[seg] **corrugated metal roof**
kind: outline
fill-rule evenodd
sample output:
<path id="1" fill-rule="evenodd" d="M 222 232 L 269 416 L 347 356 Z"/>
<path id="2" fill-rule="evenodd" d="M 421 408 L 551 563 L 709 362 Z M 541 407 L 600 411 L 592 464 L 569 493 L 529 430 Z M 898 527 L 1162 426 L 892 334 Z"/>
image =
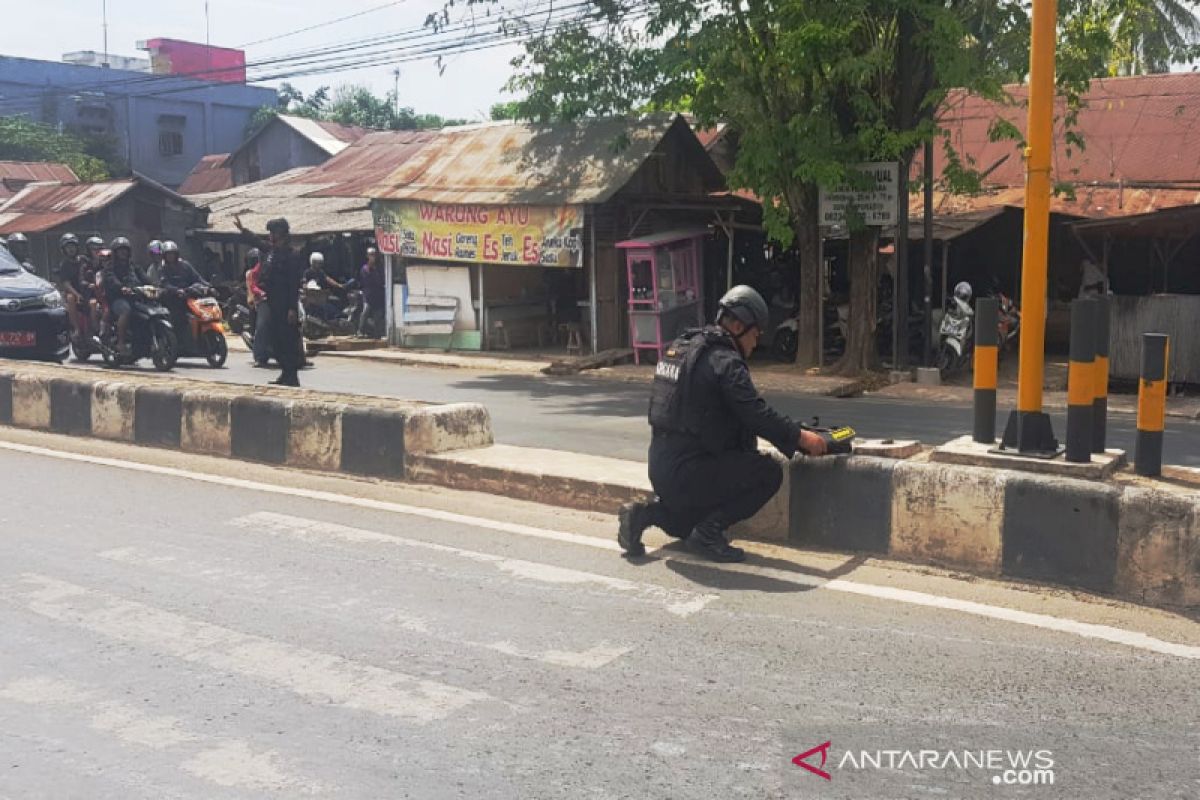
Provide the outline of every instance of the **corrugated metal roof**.
<path id="1" fill-rule="evenodd" d="M 122 180 L 97 183 L 33 183 L 0 205 L 0 233 L 24 232 L 35 233 L 48 230 L 90 213 L 101 210 L 137 186 L 137 180 Z"/>
<path id="2" fill-rule="evenodd" d="M 445 129 L 437 141 L 426 146 L 374 188 L 373 198 L 417 200 L 433 203 L 496 204 L 513 203 L 551 205 L 605 202 L 629 181 L 676 124 L 682 127 L 694 141 L 694 135 L 682 116 L 656 115 L 634 120 L 621 118 L 592 119 L 577 123 L 544 126 L 524 123 L 494 123 Z M 715 184 L 722 181 L 718 170 L 712 164 Z"/>
<path id="3" fill-rule="evenodd" d="M 1119 217 L 1145 213 L 1159 209 L 1200 204 L 1200 189 L 1116 188 L 1105 186 L 1076 186 L 1073 197 L 1060 195 L 1051 198 L 1051 213 L 1094 218 Z M 960 214 L 1005 206 L 1023 208 L 1025 203 L 1025 188 L 1021 187 L 994 188 L 977 195 L 955 195 L 935 190 L 934 204 L 936 215 Z M 923 214 L 923 204 L 920 195 L 914 195 L 910 203 L 910 220 L 919 220 Z"/>
<path id="4" fill-rule="evenodd" d="M 1123 184 L 1200 185 L 1200 73 L 1173 74 L 1093 80 L 1074 130 L 1084 139 L 1085 148 L 1072 147 L 1066 139 L 1061 101 L 1056 117 L 1053 167 L 1056 180 L 1081 184 L 1103 184 L 1111 187 Z M 979 170 L 989 171 L 984 183 L 993 187 L 1023 187 L 1026 168 L 1017 142 L 992 142 L 987 134 L 996 119 L 1003 119 L 1025 132 L 1028 90 L 1024 85 L 1006 88 L 1017 104 L 1001 105 L 960 92 L 952 92 L 945 102 L 938 124 L 949 132 L 951 144 Z M 937 147 L 934 170 L 940 175 L 946 158 Z"/>
<path id="5" fill-rule="evenodd" d="M 330 155 L 338 154 L 352 143 L 368 133 L 367 129 L 331 122 L 314 120 L 288 115 L 279 115 L 278 119 Z"/>
<path id="6" fill-rule="evenodd" d="M 0 161 L 0 202 L 13 196 L 30 183 L 51 181 L 69 183 L 78 182 L 78 177 L 68 165 L 61 163 L 49 162 Z"/>
<path id="7" fill-rule="evenodd" d="M 232 169 L 226 165 L 230 154 L 226 153 L 203 156 L 179 188 L 179 193 L 183 195 L 194 195 L 222 191 L 233 186 Z"/>
<path id="8" fill-rule="evenodd" d="M 373 232 L 373 221 L 367 199 L 362 197 L 313 197 L 309 194 L 328 187 L 311 181 L 315 168 L 306 167 L 288 171 L 264 180 L 231 188 L 226 191 L 192 196 L 192 201 L 209 209 L 209 228 L 199 233 L 235 235 L 239 232 L 233 222 L 234 215 L 240 215 L 247 228 L 264 233 L 267 221 L 276 217 L 287 217 L 293 235 L 301 236 L 345 232 Z"/>
<path id="9" fill-rule="evenodd" d="M 312 196 L 327 197 L 367 197 L 376 185 L 415 155 L 426 145 L 439 139 L 441 131 L 379 131 L 369 133 L 326 162 L 316 167 L 302 179 L 306 182 L 328 184 L 327 188 L 314 192 Z"/>

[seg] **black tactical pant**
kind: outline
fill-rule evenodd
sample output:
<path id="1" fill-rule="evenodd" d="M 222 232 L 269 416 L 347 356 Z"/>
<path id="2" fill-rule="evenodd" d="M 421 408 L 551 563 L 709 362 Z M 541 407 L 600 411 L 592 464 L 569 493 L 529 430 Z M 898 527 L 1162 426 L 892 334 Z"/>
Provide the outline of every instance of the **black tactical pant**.
<path id="1" fill-rule="evenodd" d="M 684 539 L 699 522 L 710 521 L 724 529 L 753 516 L 776 494 L 782 483 L 782 469 L 770 456 L 754 452 L 732 451 L 716 455 L 703 454 L 680 458 L 671 440 L 656 438 L 652 442 L 649 455 L 649 477 L 660 502 L 652 506 L 651 523 L 673 536 Z"/>
<path id="2" fill-rule="evenodd" d="M 288 312 L 296 307 L 282 304 L 270 304 L 271 349 L 281 369 L 280 381 L 298 382 L 298 371 L 302 364 L 302 352 L 303 344 L 299 325 L 288 320 Z"/>

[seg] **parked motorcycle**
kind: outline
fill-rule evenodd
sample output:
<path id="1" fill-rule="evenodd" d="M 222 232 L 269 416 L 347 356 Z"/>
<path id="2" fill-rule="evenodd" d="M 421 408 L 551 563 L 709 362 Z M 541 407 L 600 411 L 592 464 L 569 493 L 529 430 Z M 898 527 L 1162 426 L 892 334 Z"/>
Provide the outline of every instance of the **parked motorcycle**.
<path id="1" fill-rule="evenodd" d="M 974 345 L 974 312 L 970 304 L 972 293 L 969 283 L 964 282 L 957 285 L 939 327 L 939 342 L 936 362 L 936 366 L 942 379 L 947 379 L 971 362 Z"/>
<path id="2" fill-rule="evenodd" d="M 164 290 L 183 300 L 186 308 L 186 316 L 182 323 L 187 327 L 177 332 L 179 357 L 204 357 L 211 367 L 220 368 L 225 364 L 228 354 L 228 348 L 224 333 L 222 309 L 213 289 L 203 284 L 196 284 L 185 290 Z"/>
<path id="3" fill-rule="evenodd" d="M 174 367 L 179 355 L 178 341 L 170 319 L 170 312 L 158 302 L 159 290 L 154 287 L 144 286 L 134 290 L 130 299 L 132 308 L 127 335 L 128 352 L 122 352 L 118 346 L 115 320 L 92 340 L 101 354 L 105 363 L 110 366 L 128 366 L 149 357 L 158 371 L 168 371 Z"/>
<path id="4" fill-rule="evenodd" d="M 1000 352 L 1003 353 L 1018 337 L 1020 326 L 1020 311 L 1013 300 L 1001 291 L 997 290 L 995 294 L 998 301 L 999 337 Z"/>
<path id="5" fill-rule="evenodd" d="M 360 319 L 363 309 L 362 294 L 355 279 L 345 283 L 345 299 L 337 298 L 311 281 L 303 288 L 301 307 L 303 313 L 302 328 L 304 338 L 312 340 L 324 338 L 328 336 L 351 336 L 357 333 Z"/>

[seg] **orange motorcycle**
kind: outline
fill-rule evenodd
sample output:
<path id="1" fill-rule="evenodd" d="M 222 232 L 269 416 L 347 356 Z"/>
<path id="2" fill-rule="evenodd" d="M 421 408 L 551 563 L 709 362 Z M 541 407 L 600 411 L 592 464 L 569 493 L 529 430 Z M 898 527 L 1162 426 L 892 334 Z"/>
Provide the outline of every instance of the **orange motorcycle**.
<path id="1" fill-rule="evenodd" d="M 212 368 L 222 368 L 228 357 L 228 348 L 225 336 L 223 312 L 212 288 L 203 284 L 196 284 L 186 289 L 171 291 L 173 312 L 185 318 L 176 321 L 179 332 L 179 354 L 181 358 L 194 357 L 204 357 Z M 182 315 L 178 308 L 181 301 L 184 311 Z"/>

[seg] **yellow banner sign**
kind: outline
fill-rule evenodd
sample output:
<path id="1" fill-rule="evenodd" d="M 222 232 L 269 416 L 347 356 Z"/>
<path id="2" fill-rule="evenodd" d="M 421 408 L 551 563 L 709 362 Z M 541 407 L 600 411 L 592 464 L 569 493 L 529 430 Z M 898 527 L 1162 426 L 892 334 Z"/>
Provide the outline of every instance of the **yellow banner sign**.
<path id="1" fill-rule="evenodd" d="M 507 206 L 436 204 L 410 201 L 377 201 L 373 205 L 376 239 L 381 252 L 402 257 L 443 261 L 552 267 L 582 267 L 583 209 L 578 206 Z"/>

